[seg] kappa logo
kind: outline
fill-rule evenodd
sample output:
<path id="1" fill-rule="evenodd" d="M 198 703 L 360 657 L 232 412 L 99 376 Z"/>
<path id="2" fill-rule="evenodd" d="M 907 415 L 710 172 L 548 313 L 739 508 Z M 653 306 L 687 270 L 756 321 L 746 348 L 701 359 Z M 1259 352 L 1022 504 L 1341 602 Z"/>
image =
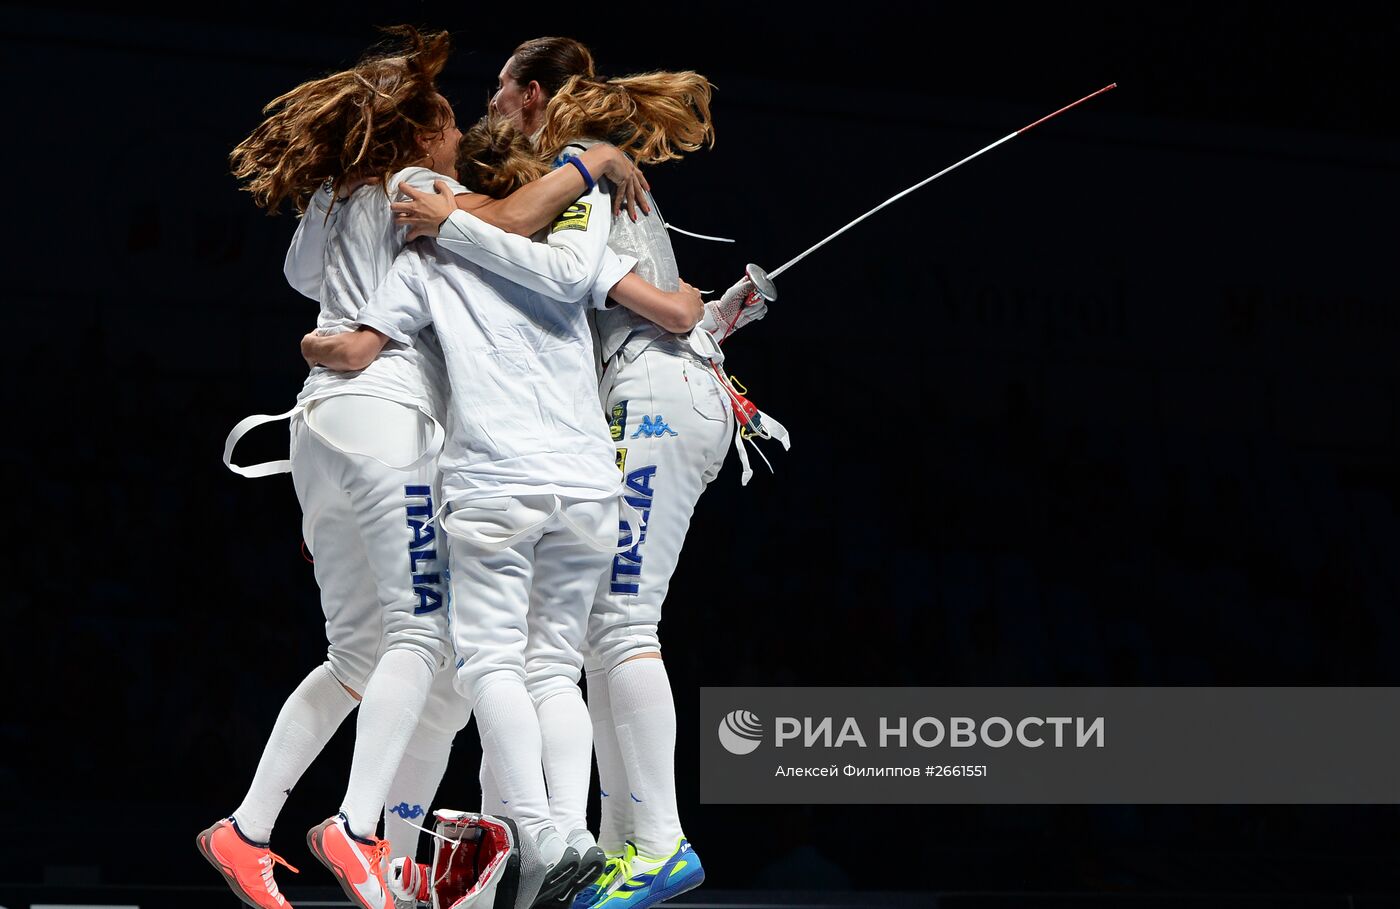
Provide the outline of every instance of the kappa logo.
<path id="1" fill-rule="evenodd" d="M 616 454 L 616 465 L 620 471 L 625 472 L 627 452 L 627 448 L 618 448 Z"/>
<path id="2" fill-rule="evenodd" d="M 653 418 L 647 415 L 642 416 L 640 425 L 630 438 L 658 438 L 664 436 L 675 436 L 679 434 L 667 424 L 662 415 L 658 414 Z"/>
<path id="3" fill-rule="evenodd" d="M 554 223 L 551 229 L 550 234 L 565 230 L 586 230 L 588 226 L 591 212 L 591 203 L 585 202 L 575 202 L 566 209 Z"/>
<path id="4" fill-rule="evenodd" d="M 750 711 L 744 710 L 734 710 L 727 714 L 720 723 L 718 730 L 718 737 L 723 747 L 733 755 L 747 755 L 757 749 L 762 740 L 763 726 L 761 719 Z"/>
<path id="5" fill-rule="evenodd" d="M 419 562 L 435 563 L 438 559 L 435 547 L 435 530 L 431 521 L 434 511 L 431 486 L 422 485 L 406 485 L 404 491 L 409 503 L 406 507 L 407 525 L 413 534 L 409 544 L 410 567 L 415 592 L 421 601 L 414 609 L 415 615 L 427 614 L 441 608 L 443 601 L 441 590 L 442 578 L 438 572 L 419 572 Z"/>
<path id="6" fill-rule="evenodd" d="M 609 427 L 611 439 L 615 442 L 620 441 L 624 436 L 627 422 L 628 400 L 622 400 L 613 405 L 611 409 Z"/>

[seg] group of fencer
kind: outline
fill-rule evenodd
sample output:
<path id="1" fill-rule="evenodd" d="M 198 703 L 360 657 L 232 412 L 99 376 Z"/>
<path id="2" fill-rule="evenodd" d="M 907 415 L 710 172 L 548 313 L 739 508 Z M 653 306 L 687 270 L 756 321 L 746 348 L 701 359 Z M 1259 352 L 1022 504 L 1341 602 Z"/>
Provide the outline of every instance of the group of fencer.
<path id="1" fill-rule="evenodd" d="M 713 142 L 708 81 L 691 71 L 601 79 L 585 46 L 564 37 L 526 41 L 505 62 L 487 116 L 463 133 L 435 84 L 449 55 L 448 35 L 398 27 L 391 41 L 351 69 L 304 83 L 268 104 L 266 119 L 232 153 L 233 170 L 259 205 L 274 211 L 289 200 L 303 213 L 284 266 L 289 282 L 320 305 L 317 327 L 301 341 L 310 371 L 293 410 L 278 417 L 249 417 L 230 434 L 225 462 L 247 477 L 291 471 L 325 615 L 329 654 L 285 700 L 242 803 L 197 837 L 198 848 L 245 903 L 265 909 L 288 906 L 273 873 L 284 860 L 269 850 L 275 821 L 293 787 L 351 711 L 359 708 L 349 782 L 338 812 L 308 832 L 307 844 L 357 907 L 384 909 L 429 903 L 437 907 L 649 907 L 699 885 L 705 871 L 680 827 L 673 764 L 676 715 L 657 634 L 661 609 L 696 502 L 728 453 L 754 432 L 788 441 L 780 425 L 756 412 L 725 377 L 718 341 L 763 313 L 772 284 L 746 277 L 713 303 L 680 279 L 668 235 L 637 164 L 657 164 Z M 456 735 L 474 714 L 482 745 L 481 812 L 437 811 L 433 861 L 421 866 L 415 854 Z M 251 427 L 290 417 L 291 458 L 250 467 L 232 465 L 233 445 Z M 595 752 L 602 808 L 596 839 L 584 819 Z"/>

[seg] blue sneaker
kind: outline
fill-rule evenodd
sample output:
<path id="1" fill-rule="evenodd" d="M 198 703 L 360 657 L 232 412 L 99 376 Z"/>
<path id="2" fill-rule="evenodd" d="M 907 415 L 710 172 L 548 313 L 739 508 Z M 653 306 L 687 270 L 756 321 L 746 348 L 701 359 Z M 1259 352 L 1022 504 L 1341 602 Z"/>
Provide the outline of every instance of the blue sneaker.
<path id="1" fill-rule="evenodd" d="M 605 898 L 614 885 L 626 879 L 629 875 L 630 863 L 637 853 L 635 847 L 631 842 L 627 842 L 621 855 L 608 857 L 601 873 L 578 893 L 572 904 L 571 909 L 593 909 L 601 900 Z"/>
<path id="2" fill-rule="evenodd" d="M 698 856 L 685 838 L 681 836 L 675 850 L 668 856 L 655 858 L 638 854 L 631 860 L 628 876 L 615 885 L 611 891 L 595 905 L 597 909 L 646 909 L 695 888 L 703 882 L 705 874 Z"/>

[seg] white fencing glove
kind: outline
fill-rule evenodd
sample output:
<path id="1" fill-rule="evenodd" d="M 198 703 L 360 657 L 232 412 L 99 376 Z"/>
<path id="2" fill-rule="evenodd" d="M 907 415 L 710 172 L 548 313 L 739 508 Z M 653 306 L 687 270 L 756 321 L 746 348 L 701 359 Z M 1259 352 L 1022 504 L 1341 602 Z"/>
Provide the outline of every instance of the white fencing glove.
<path id="1" fill-rule="evenodd" d="M 699 326 L 711 335 L 720 344 L 741 327 L 749 323 L 763 318 L 767 310 L 766 302 L 776 299 L 776 288 L 759 266 L 749 264 L 745 276 L 728 289 L 717 301 L 709 301 L 704 304 L 705 314 Z"/>

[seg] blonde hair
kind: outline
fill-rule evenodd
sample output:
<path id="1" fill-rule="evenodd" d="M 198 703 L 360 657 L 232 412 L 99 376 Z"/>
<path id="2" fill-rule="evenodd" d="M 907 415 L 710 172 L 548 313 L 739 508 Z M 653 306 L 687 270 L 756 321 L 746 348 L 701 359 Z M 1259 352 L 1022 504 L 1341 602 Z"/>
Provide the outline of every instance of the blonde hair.
<path id="1" fill-rule="evenodd" d="M 528 183 L 545 175 L 549 169 L 538 156 L 527 137 L 523 136 L 506 117 L 489 113 L 464 132 L 458 147 L 456 164 L 460 182 L 469 189 L 496 198 L 503 198 Z"/>
<path id="2" fill-rule="evenodd" d="M 379 176 L 386 193 L 390 175 L 424 157 L 421 134 L 441 131 L 447 111 L 435 85 L 451 50 L 447 32 L 421 33 L 410 25 L 382 29 L 401 42 L 401 46 L 368 56 L 353 68 L 304 83 L 273 100 L 263 109 L 266 119 L 229 155 L 232 172 L 252 195 L 254 203 L 274 214 L 284 200 L 290 199 L 298 212 L 305 211 L 310 196 L 328 179 L 338 188 L 349 178 Z"/>
<path id="3" fill-rule="evenodd" d="M 708 80 L 694 71 L 648 73 L 605 80 L 596 75 L 592 54 L 581 43 L 569 38 L 546 37 L 524 42 L 514 51 L 508 73 L 521 85 L 536 80 L 550 96 L 544 114 L 544 125 L 535 146 L 544 159 L 551 160 L 570 142 L 582 138 L 607 139 L 641 164 L 658 164 L 715 143 L 710 107 L 712 87 Z"/>

